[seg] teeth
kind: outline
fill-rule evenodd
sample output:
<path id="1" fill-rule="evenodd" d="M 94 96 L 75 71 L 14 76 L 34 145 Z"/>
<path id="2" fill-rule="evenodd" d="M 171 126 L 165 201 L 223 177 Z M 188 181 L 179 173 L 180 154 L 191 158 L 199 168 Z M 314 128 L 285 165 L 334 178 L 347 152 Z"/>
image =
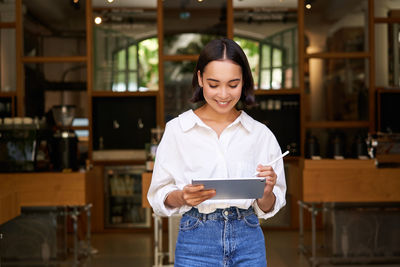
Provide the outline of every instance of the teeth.
<path id="1" fill-rule="evenodd" d="M 222 101 L 218 101 L 218 103 L 223 105 L 229 103 L 227 101 L 223 102 Z"/>

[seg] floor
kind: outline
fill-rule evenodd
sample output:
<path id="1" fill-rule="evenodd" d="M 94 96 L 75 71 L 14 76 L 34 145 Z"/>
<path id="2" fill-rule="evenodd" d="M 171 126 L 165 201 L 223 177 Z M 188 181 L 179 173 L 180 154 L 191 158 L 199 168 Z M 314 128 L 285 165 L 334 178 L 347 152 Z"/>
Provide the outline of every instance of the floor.
<path id="1" fill-rule="evenodd" d="M 86 262 L 85 266 L 106 267 L 106 266 L 119 267 L 134 266 L 147 267 L 151 267 L 153 263 L 153 259 L 152 234 L 125 234 L 119 233 L 117 234 L 93 234 L 92 239 L 93 246 L 99 252 Z M 303 255 L 298 253 L 298 232 L 294 231 L 271 231 L 265 233 L 267 249 L 267 258 L 268 266 L 277 267 L 309 267 L 308 261 Z"/>
<path id="2" fill-rule="evenodd" d="M 129 266 L 148 267 L 153 267 L 153 235 L 149 233 L 131 234 L 133 233 L 116 233 L 111 234 L 93 234 L 92 239 L 93 247 L 99 252 L 80 264 L 83 267 L 125 267 Z M 279 231 L 266 230 L 264 233 L 266 239 L 267 255 L 267 259 L 268 267 L 311 267 L 308 259 L 303 254 L 299 252 L 298 246 L 299 242 L 299 235 L 297 231 L 289 231 L 285 230 Z M 355 265 L 333 265 L 340 267 L 369 267 L 373 266 L 378 267 L 400 267 L 400 264 L 388 264 L 362 265 L 359 264 Z M 305 241 L 307 245 L 309 233 L 305 232 Z M 322 266 L 334 266 L 332 265 L 319 265 Z M 321 238 L 321 235 L 316 236 Z"/>

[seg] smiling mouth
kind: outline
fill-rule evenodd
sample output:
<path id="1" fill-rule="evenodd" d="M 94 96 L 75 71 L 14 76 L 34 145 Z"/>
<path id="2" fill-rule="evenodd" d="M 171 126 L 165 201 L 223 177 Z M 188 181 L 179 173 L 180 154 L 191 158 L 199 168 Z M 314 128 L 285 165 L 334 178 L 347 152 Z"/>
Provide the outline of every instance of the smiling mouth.
<path id="1" fill-rule="evenodd" d="M 230 102 L 228 101 L 218 101 L 216 102 L 220 105 L 226 105 Z"/>

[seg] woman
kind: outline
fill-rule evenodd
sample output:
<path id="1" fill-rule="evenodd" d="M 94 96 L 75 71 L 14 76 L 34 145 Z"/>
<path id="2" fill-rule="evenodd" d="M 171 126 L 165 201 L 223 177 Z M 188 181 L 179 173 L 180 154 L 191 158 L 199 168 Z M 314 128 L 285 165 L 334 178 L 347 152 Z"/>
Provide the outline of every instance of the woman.
<path id="1" fill-rule="evenodd" d="M 148 194 L 148 199 L 155 213 L 162 216 L 168 216 L 179 213 L 183 215 L 177 240 L 175 255 L 175 266 L 189 267 L 204 266 L 266 266 L 265 242 L 262 230 L 259 225 L 258 217 L 266 219 L 277 213 L 285 204 L 286 186 L 282 159 L 271 166 L 262 165 L 282 154 L 279 145 L 271 131 L 264 125 L 254 120 L 244 112 L 236 109 L 236 104 L 240 101 L 248 105 L 254 104 L 253 87 L 253 80 L 247 59 L 241 47 L 231 39 L 220 39 L 209 42 L 200 54 L 192 81 L 194 92 L 192 102 L 205 102 L 202 106 L 195 110 L 189 110 L 167 123 L 164 134 L 157 151 L 151 185 Z M 212 190 L 205 190 L 202 185 L 190 185 L 193 178 L 223 178 L 250 177 L 258 170 L 258 176 L 266 178 L 263 196 L 258 199 L 245 199 L 211 200 L 216 193 Z"/>

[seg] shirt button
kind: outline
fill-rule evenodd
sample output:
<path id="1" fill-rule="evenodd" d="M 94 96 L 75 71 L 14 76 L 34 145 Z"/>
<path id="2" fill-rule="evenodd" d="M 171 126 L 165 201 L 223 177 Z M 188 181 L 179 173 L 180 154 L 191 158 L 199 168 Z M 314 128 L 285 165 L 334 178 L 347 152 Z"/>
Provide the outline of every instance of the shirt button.
<path id="1" fill-rule="evenodd" d="M 228 211 L 224 211 L 224 215 L 227 216 L 229 215 L 229 212 Z"/>

